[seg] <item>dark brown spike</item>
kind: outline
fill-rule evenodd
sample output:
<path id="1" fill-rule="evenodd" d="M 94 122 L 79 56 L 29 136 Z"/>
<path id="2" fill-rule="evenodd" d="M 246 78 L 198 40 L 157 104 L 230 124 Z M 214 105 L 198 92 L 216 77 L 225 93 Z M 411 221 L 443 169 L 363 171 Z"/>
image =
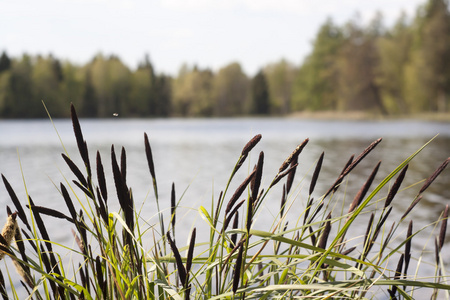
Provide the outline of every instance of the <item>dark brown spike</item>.
<path id="1" fill-rule="evenodd" d="M 84 176 L 80 170 L 72 160 L 63 153 L 61 155 L 64 160 L 71 170 L 72 172 L 77 178 L 82 185 L 87 188 L 88 186 L 87 182 Z"/>
<path id="2" fill-rule="evenodd" d="M 98 182 L 102 197 L 106 206 L 108 196 L 107 195 L 107 189 L 106 182 L 103 165 L 101 160 L 101 156 L 99 151 L 97 151 L 96 161 L 97 171 L 97 176 Z"/>
<path id="3" fill-rule="evenodd" d="M 74 223 L 74 221 L 73 219 L 58 211 L 53 209 L 48 208 L 41 206 L 31 206 L 32 210 L 35 211 L 40 212 L 38 213 L 61 219 L 65 219 L 72 223 Z M 28 208 L 28 205 L 25 206 Z"/>
<path id="4" fill-rule="evenodd" d="M 260 134 L 256 135 L 244 146 L 244 147 L 241 153 L 241 156 L 247 156 L 250 151 L 258 144 L 262 137 L 262 135 Z"/>
<path id="5" fill-rule="evenodd" d="M 450 161 L 450 157 L 446 159 L 435 171 L 426 181 L 422 187 L 419 192 L 419 194 L 422 194 L 431 184 L 447 166 Z"/>
<path id="6" fill-rule="evenodd" d="M 239 213 L 240 212 L 236 211 L 232 227 L 232 229 L 237 229 L 238 227 L 239 217 Z M 237 234 L 235 233 L 234 232 L 231 236 L 231 245 L 230 245 L 232 248 L 236 246 Z"/>
<path id="7" fill-rule="evenodd" d="M 166 236 L 173 253 L 176 262 L 178 274 L 181 282 L 183 286 L 187 286 L 186 275 L 186 270 L 182 262 L 182 260 L 177 247 L 176 247 L 175 243 L 172 239 L 169 232 L 167 232 Z"/>
<path id="8" fill-rule="evenodd" d="M 256 172 L 256 170 L 253 170 L 241 184 L 236 190 L 235 192 L 229 201 L 225 212 L 227 214 L 231 209 L 235 203 L 242 194 L 245 189 L 252 179 Z"/>
<path id="9" fill-rule="evenodd" d="M 369 219 L 368 226 L 367 225 L 364 241 L 364 247 L 362 255 L 362 260 L 364 260 L 371 247 L 370 243 L 374 240 L 372 239 L 370 239 L 370 233 L 372 232 L 372 228 L 374 217 L 374 213 L 371 213 L 371 215 Z"/>
<path id="10" fill-rule="evenodd" d="M 287 170 L 280 174 L 277 174 L 275 178 L 271 184 L 269 188 L 273 187 L 274 186 L 283 178 L 287 175 L 291 173 L 292 172 L 294 172 L 298 165 L 299 164 L 295 164 L 295 165 L 290 166 Z"/>
<path id="11" fill-rule="evenodd" d="M 413 225 L 413 220 L 411 220 L 408 227 L 407 234 L 407 240 L 405 244 L 405 255 L 404 259 L 405 263 L 404 268 L 404 273 L 406 277 L 407 273 L 411 256 L 411 245 Z"/>
<path id="12" fill-rule="evenodd" d="M 96 275 L 97 279 L 98 282 L 101 287 L 103 286 L 103 280 L 104 282 L 103 276 L 102 265 L 100 260 L 100 256 L 99 258 L 98 254 L 95 260 Z M 103 291 L 102 291 L 103 293 L 105 292 Z"/>
<path id="13" fill-rule="evenodd" d="M 89 190 L 82 185 L 78 182 L 74 180 L 73 181 L 73 182 L 85 195 L 91 199 L 94 199 L 94 197 L 90 190 Z"/>
<path id="14" fill-rule="evenodd" d="M 225 220 L 222 232 L 225 232 L 226 228 L 227 229 L 230 222 L 234 215 L 235 214 L 237 213 L 238 209 L 242 206 L 245 201 L 245 199 L 241 201 L 240 201 L 227 216 Z"/>
<path id="15" fill-rule="evenodd" d="M 108 211 L 107 206 L 105 206 L 104 202 L 100 200 L 99 203 L 99 213 L 100 215 L 103 219 L 106 225 L 108 222 Z M 97 198 L 100 199 L 101 199 L 100 191 L 98 187 L 97 188 Z"/>
<path id="16" fill-rule="evenodd" d="M 404 219 L 409 213 L 418 203 L 422 199 L 422 195 L 420 195 L 415 198 L 415 199 L 405 212 L 403 216 L 402 215 L 401 219 Z"/>
<path id="17" fill-rule="evenodd" d="M 73 220 L 76 220 L 77 216 L 75 208 L 71 199 L 67 191 L 67 190 L 63 184 L 64 183 L 60 183 L 61 192 L 68 208 L 70 213 Z"/>
<path id="18" fill-rule="evenodd" d="M 314 200 L 314 199 L 315 198 L 311 197 L 308 202 L 305 209 L 304 216 L 304 220 L 303 224 L 306 225 L 310 210 L 311 210 L 312 204 Z"/>
<path id="19" fill-rule="evenodd" d="M 280 173 L 284 171 L 291 163 L 291 161 L 295 158 L 299 156 L 299 155 L 302 151 L 309 141 L 309 139 L 307 138 L 301 143 L 303 144 L 299 144 L 296 148 L 290 155 L 282 164 L 279 169 L 278 173 Z"/>
<path id="20" fill-rule="evenodd" d="M 381 163 L 381 161 L 379 161 L 367 180 L 358 192 L 351 204 L 349 208 L 348 213 L 352 212 L 356 207 L 358 207 L 361 202 L 364 198 L 372 183 L 379 169 L 379 167 Z"/>
<path id="21" fill-rule="evenodd" d="M 256 172 L 254 177 L 252 181 L 252 197 L 253 201 L 256 201 L 257 199 L 260 186 L 261 182 L 263 169 L 264 159 L 264 153 L 262 150 L 259 155 L 258 162 L 256 166 Z"/>
<path id="22" fill-rule="evenodd" d="M 352 155 L 347 162 L 345 166 L 342 170 L 339 177 L 338 178 L 334 184 L 327 193 L 324 197 L 325 198 L 331 191 L 336 192 L 343 180 L 343 177 L 341 177 L 344 173 L 346 169 L 350 166 L 353 161 L 354 157 L 354 155 Z"/>
<path id="23" fill-rule="evenodd" d="M 324 152 L 322 152 L 319 158 L 314 171 L 311 181 L 309 191 L 309 195 L 313 195 L 312 194 L 315 188 L 318 178 L 322 165 L 324 156 Z"/>
<path id="24" fill-rule="evenodd" d="M 88 176 L 91 176 L 91 172 L 89 158 L 87 145 L 85 141 L 84 140 L 80 124 L 77 115 L 76 111 L 72 103 L 71 105 L 71 116 L 73 127 L 73 128 L 77 143 L 80 154 L 85 165 L 88 173 Z"/>
<path id="25" fill-rule="evenodd" d="M 189 246 L 186 263 L 186 285 L 189 281 L 188 279 L 189 277 L 189 273 L 191 269 L 193 258 L 193 254 L 195 246 L 196 234 L 196 228 L 194 227 L 192 232 L 191 235 Z M 185 286 L 186 288 L 188 287 L 186 286 Z"/>
<path id="26" fill-rule="evenodd" d="M 326 249 L 326 245 L 330 231 L 331 231 L 331 224 L 330 219 L 331 221 L 331 211 L 326 218 L 326 221 L 317 247 L 318 247 L 322 249 Z"/>
<path id="27" fill-rule="evenodd" d="M 121 152 L 121 164 L 120 169 L 122 176 L 123 180 L 126 186 L 126 176 L 127 172 L 126 159 L 126 152 L 124 147 L 122 147 Z"/>
<path id="28" fill-rule="evenodd" d="M 172 183 L 171 196 L 171 218 L 172 228 L 175 238 L 175 233 L 176 215 L 176 202 L 175 189 L 175 185 L 176 184 Z"/>
<path id="29" fill-rule="evenodd" d="M 443 213 L 441 224 L 440 232 L 439 237 L 439 251 L 441 251 L 445 241 L 447 225 L 448 221 L 448 212 L 449 208 L 448 203 Z"/>
<path id="30" fill-rule="evenodd" d="M 282 196 L 280 206 L 280 218 L 282 218 L 284 214 L 284 212 L 286 201 L 286 186 L 284 183 L 282 191 Z"/>
<path id="31" fill-rule="evenodd" d="M 30 226 L 26 217 L 26 215 L 20 202 L 11 186 L 3 174 L 2 175 L 2 179 L 10 197 L 13 203 L 16 208 L 18 215 L 20 219 L 27 227 L 30 231 L 32 231 Z"/>
<path id="32" fill-rule="evenodd" d="M 145 150 L 147 159 L 148 165 L 151 175 L 154 181 L 156 178 L 156 176 L 154 166 L 154 162 L 153 160 L 151 147 L 149 142 L 148 137 L 146 133 L 144 133 Z"/>
<path id="33" fill-rule="evenodd" d="M 324 204 L 322 201 L 317 207 L 316 211 L 315 211 L 310 220 L 309 223 L 311 223 L 315 218 L 321 210 L 323 208 Z"/>
<path id="34" fill-rule="evenodd" d="M 398 191 L 402 182 L 403 182 L 406 173 L 409 165 L 406 165 L 401 172 L 397 178 L 389 192 L 385 202 L 385 208 L 390 205 L 394 197 Z"/>
<path id="35" fill-rule="evenodd" d="M 243 248 L 245 247 L 241 243 L 236 261 L 235 270 L 233 278 L 233 287 L 232 285 L 233 294 L 235 294 L 238 288 L 240 279 L 241 268 L 243 257 Z"/>
<path id="36" fill-rule="evenodd" d="M 296 171 L 296 167 L 293 171 L 288 174 L 286 182 L 286 194 L 290 194 L 289 193 L 292 187 L 295 177 Z M 298 155 L 297 155 L 295 156 L 294 156 L 290 164 L 291 167 L 297 164 L 298 166 Z"/>

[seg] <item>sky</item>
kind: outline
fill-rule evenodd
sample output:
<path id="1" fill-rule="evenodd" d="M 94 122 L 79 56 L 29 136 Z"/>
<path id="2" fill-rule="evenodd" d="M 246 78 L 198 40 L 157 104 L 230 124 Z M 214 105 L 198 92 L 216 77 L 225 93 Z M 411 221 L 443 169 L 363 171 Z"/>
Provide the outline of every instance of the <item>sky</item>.
<path id="1" fill-rule="evenodd" d="M 312 42 L 320 26 L 330 17 L 336 24 L 341 25 L 358 15 L 362 24 L 367 24 L 377 11 L 382 12 L 386 26 L 391 26 L 404 10 L 410 18 L 415 15 L 416 8 L 426 0 L 313 0 L 90 0 L 0 0 L 0 51 L 6 51 L 9 56 L 18 57 L 24 53 L 47 55 L 51 53 L 54 57 L 82 65 L 88 62 L 98 53 L 106 55 L 116 54 L 129 68 L 134 69 L 147 53 L 157 72 L 176 76 L 183 63 L 216 70 L 233 62 L 239 62 L 246 74 L 252 76 L 261 68 L 269 64 L 285 59 L 298 66 L 312 50 Z"/>

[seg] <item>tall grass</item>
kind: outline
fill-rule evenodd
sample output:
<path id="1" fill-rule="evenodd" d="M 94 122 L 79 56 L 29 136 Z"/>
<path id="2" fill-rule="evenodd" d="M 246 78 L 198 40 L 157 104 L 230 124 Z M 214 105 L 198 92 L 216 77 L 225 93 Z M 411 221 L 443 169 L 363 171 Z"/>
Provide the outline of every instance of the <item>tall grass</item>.
<path id="1" fill-rule="evenodd" d="M 196 207 L 209 231 L 209 236 L 198 236 L 194 227 L 186 245 L 181 242 L 175 230 L 179 202 L 172 184 L 170 211 L 161 211 L 154 160 L 148 136 L 144 134 L 143 145 L 153 189 L 158 224 L 154 226 L 147 224 L 141 210 L 136 207 L 133 193 L 127 178 L 127 157 L 124 147 L 118 152 L 111 146 L 111 165 L 115 191 L 108 190 L 102 156 L 97 152 L 93 163 L 73 105 L 71 111 L 73 127 L 82 165 L 78 167 L 68 155 L 61 155 L 75 178 L 60 184 L 59 191 L 68 209 L 66 213 L 47 207 L 35 205 L 31 197 L 19 200 L 7 178 L 1 177 L 15 209 L 14 213 L 8 206 L 8 218 L 0 236 L 0 259 L 10 256 L 22 279 L 21 284 L 32 299 L 322 299 L 338 298 L 343 299 L 371 298 L 414 299 L 418 289 L 426 289 L 432 299 L 449 296 L 450 287 L 442 259 L 445 254 L 444 243 L 447 227 L 448 205 L 442 207 L 442 213 L 432 225 L 440 229 L 435 239 L 435 275 L 431 278 L 420 278 L 423 254 L 414 257 L 411 251 L 414 238 L 423 228 L 414 231 L 414 221 L 409 219 L 409 214 L 426 193 L 427 189 L 448 164 L 450 159 L 445 160 L 427 180 L 398 220 L 391 220 L 392 205 L 406 175 L 409 163 L 426 145 L 418 150 L 401 163 L 376 186 L 372 185 L 380 167 L 378 163 L 357 194 L 348 209 L 339 211 L 334 204 L 339 189 L 350 173 L 382 140 L 376 140 L 358 156 L 350 158 L 340 174 L 324 195 L 315 196 L 315 185 L 319 182 L 324 153 L 318 158 L 309 186 L 305 210 L 299 211 L 295 222 L 287 223 L 286 216 L 296 195 L 292 188 L 301 153 L 308 143 L 306 138 L 281 165 L 277 174 L 263 181 L 264 153 L 260 151 L 256 165 L 234 191 L 230 189 L 232 182 L 251 152 L 262 137 L 258 134 L 245 145 L 222 191 L 211 200 L 211 207 Z M 270 228 L 256 228 L 255 219 L 269 197 L 269 192 L 277 185 L 283 185 L 279 210 Z M 76 247 L 55 243 L 49 235 L 43 216 L 55 217 L 71 224 Z M 0 270 L 0 293 L 3 299 L 19 299 L 9 271 Z M 357 217 L 367 219 L 363 242 L 355 244 L 351 229 Z M 401 240 L 395 237 L 401 223 L 409 224 L 407 232 Z M 72 253 L 72 258 L 68 264 L 58 251 L 61 247 Z M 117 212 L 111 209 L 110 201 L 118 201 L 120 208 Z M 411 260 L 416 260 L 416 271 L 409 270 Z M 382 187 L 389 187 L 388 195 L 382 195 Z M 270 183 L 264 188 L 262 182 Z"/>

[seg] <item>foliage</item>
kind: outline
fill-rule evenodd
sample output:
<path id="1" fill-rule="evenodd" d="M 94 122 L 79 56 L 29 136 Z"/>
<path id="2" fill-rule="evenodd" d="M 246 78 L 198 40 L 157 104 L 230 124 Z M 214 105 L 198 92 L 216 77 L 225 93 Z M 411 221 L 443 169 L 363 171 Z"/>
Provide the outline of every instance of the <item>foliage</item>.
<path id="1" fill-rule="evenodd" d="M 436 275 L 429 280 L 421 279 L 422 254 L 413 257 L 412 245 L 415 235 L 423 229 L 413 231 L 413 220 L 409 221 L 408 231 L 399 238 L 397 232 L 398 224 L 408 222 L 409 213 L 418 203 L 429 186 L 450 162 L 448 157 L 424 183 L 401 218 L 389 225 L 393 202 L 406 175 L 409 163 L 426 145 L 407 158 L 376 186 L 371 187 L 381 163 L 377 164 L 348 209 L 336 207 L 336 200 L 350 173 L 382 140 L 375 140 L 357 157 L 352 156 L 341 173 L 323 196 L 316 195 L 315 188 L 320 176 L 324 153 L 317 160 L 307 193 L 307 203 L 303 211 L 291 211 L 292 205 L 299 194 L 293 184 L 301 153 L 308 143 L 307 138 L 288 156 L 272 179 L 264 180 L 264 153 L 260 152 L 255 166 L 233 193 L 230 189 L 230 185 L 262 137 L 258 134 L 244 146 L 225 186 L 217 198 L 213 195 L 210 208 L 199 206 L 198 211 L 209 231 L 209 236 L 197 236 L 195 227 L 185 247 L 177 236 L 175 230 L 178 209 L 183 204 L 176 198 L 175 185 L 172 186 L 170 211 L 161 210 L 154 160 L 148 136 L 144 134 L 144 147 L 153 188 L 158 224 L 148 224 L 127 180 L 127 156 L 124 147 L 119 153 L 111 146 L 111 160 L 115 191 L 108 190 L 102 157 L 98 151 L 93 164 L 73 105 L 71 114 L 75 136 L 82 162 L 79 167 L 64 153 L 63 158 L 76 179 L 59 184 L 59 190 L 68 210 L 68 214 L 51 208 L 35 205 L 29 194 L 25 201 L 19 200 L 7 178 L 1 177 L 15 207 L 15 213 L 7 208 L 9 217 L 0 237 L 0 259 L 9 255 L 22 278 L 24 287 L 34 299 L 232 299 L 321 298 L 362 299 L 379 295 L 396 299 L 413 299 L 417 288 L 427 289 L 434 298 L 449 293 L 450 287 L 442 259 L 448 214 L 448 204 L 433 226 L 440 228 L 435 241 Z M 73 229 L 75 248 L 52 241 L 45 222 L 48 217 L 58 218 L 60 222 L 69 222 Z M 280 210 L 274 213 L 274 222 L 264 221 L 265 228 L 257 228 L 255 221 L 276 186 L 282 183 L 283 187 L 280 197 Z M 368 220 L 366 234 L 361 238 L 352 234 L 354 219 L 363 216 Z M 18 299 L 14 284 L 8 296 L 2 269 L 0 275 L 0 293 L 4 299 Z M 66 264 L 59 248 L 72 252 L 70 262 Z M 288 214 L 296 214 L 296 222 L 288 224 L 286 220 Z M 112 199 L 118 199 L 120 211 L 113 210 Z M 413 273 L 408 266 L 417 259 L 417 270 Z M 382 195 L 382 188 L 390 185 L 387 195 Z M 389 261 L 399 262 L 393 268 Z M 76 212 L 75 205 L 82 207 Z"/>
<path id="2" fill-rule="evenodd" d="M 147 55 L 135 70 L 129 68 L 115 55 L 106 56 L 100 53 L 88 63 L 82 66 L 60 61 L 51 55 L 33 57 L 25 54 L 21 57 L 11 58 L 4 51 L 0 57 L 0 118 L 33 118 L 46 116 L 40 104 L 43 99 L 52 109 L 53 117 L 68 117 L 64 109 L 70 102 L 78 105 L 82 117 L 111 117 L 114 113 L 124 117 L 161 117 L 174 116 L 199 117 L 244 115 L 266 110 L 273 115 L 283 115 L 298 111 L 367 111 L 381 115 L 402 115 L 425 112 L 448 112 L 450 108 L 450 14 L 448 0 L 427 0 L 412 17 L 402 13 L 392 28 L 385 28 L 382 14 L 378 13 L 365 25 L 358 16 L 341 25 L 328 18 L 319 29 L 312 43 L 311 53 L 297 66 L 283 59 L 261 67 L 267 86 L 269 108 L 264 104 L 266 91 L 260 74 L 248 76 L 237 62 L 231 63 L 217 70 L 184 65 L 174 78 L 164 74 L 158 74 Z"/>

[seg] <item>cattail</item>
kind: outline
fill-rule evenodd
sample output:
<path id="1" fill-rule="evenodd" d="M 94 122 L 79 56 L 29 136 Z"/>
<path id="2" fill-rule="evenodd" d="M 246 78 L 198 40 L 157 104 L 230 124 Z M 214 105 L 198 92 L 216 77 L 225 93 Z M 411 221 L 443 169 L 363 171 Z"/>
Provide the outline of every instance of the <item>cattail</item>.
<path id="1" fill-rule="evenodd" d="M 253 201 L 256 201 L 258 197 L 258 192 L 260 187 L 263 169 L 264 157 L 264 152 L 261 151 L 259 155 L 258 162 L 256 166 L 256 172 L 254 177 L 252 181 L 251 180 L 252 185 L 251 186 L 252 194 L 251 198 L 252 196 Z"/>
<path id="2" fill-rule="evenodd" d="M 232 227 L 232 229 L 237 229 L 238 227 L 239 217 L 239 213 L 240 212 L 236 211 Z M 231 236 L 231 247 L 235 247 L 236 246 L 237 234 L 238 233 L 233 233 Z"/>
<path id="3" fill-rule="evenodd" d="M 290 166 L 287 170 L 280 174 L 280 173 L 276 175 L 275 179 L 274 179 L 269 188 L 273 187 L 275 185 L 283 178 L 287 175 L 294 171 L 298 165 L 299 164 L 295 164 L 295 165 Z"/>
<path id="4" fill-rule="evenodd" d="M 280 206 L 280 216 L 282 219 L 284 212 L 285 205 L 286 203 L 286 185 L 283 185 L 282 196 Z"/>
<path id="5" fill-rule="evenodd" d="M 400 186 L 404 179 L 406 172 L 408 168 L 408 165 L 406 165 L 403 169 L 402 171 L 397 178 L 395 182 L 390 190 L 386 199 L 385 206 L 384 205 L 385 208 L 390 205 Z"/>
<path id="6" fill-rule="evenodd" d="M 284 171 L 291 163 L 292 160 L 298 156 L 309 141 L 308 137 L 307 139 L 306 139 L 301 143 L 303 144 L 298 145 L 296 148 L 290 155 L 282 164 L 279 169 L 278 173 L 280 173 Z"/>
<path id="7" fill-rule="evenodd" d="M 91 191 L 83 186 L 78 182 L 74 180 L 73 179 L 73 183 L 87 196 L 92 199 L 94 199 L 94 197 Z"/>
<path id="8" fill-rule="evenodd" d="M 262 135 L 260 134 L 256 135 L 244 146 L 244 147 L 241 153 L 241 156 L 247 156 L 250 151 L 258 144 L 262 137 Z"/>
<path id="9" fill-rule="evenodd" d="M 176 203 L 175 189 L 175 185 L 176 184 L 172 183 L 171 196 L 171 218 L 172 230 L 175 238 L 175 233 L 176 215 Z"/>
<path id="10" fill-rule="evenodd" d="M 322 152 L 319 158 L 314 171 L 311 181 L 309 190 L 309 194 L 310 196 L 313 192 L 315 188 L 321 168 L 323 161 L 324 156 L 324 152 Z"/>
<path id="11" fill-rule="evenodd" d="M 186 286 L 187 281 L 186 280 L 186 270 L 182 262 L 182 260 L 177 247 L 176 247 L 175 243 L 172 239 L 169 232 L 167 232 L 166 236 L 175 258 L 176 263 L 177 267 L 178 274 L 181 282 L 183 286 Z"/>
<path id="12" fill-rule="evenodd" d="M 361 202 L 363 198 L 364 198 L 374 179 L 378 171 L 381 161 L 379 161 L 367 180 L 358 192 L 351 204 L 349 208 L 348 213 L 352 212 Z"/>
<path id="13" fill-rule="evenodd" d="M 323 249 L 325 249 L 329 234 L 331 230 L 331 221 L 330 223 L 331 215 L 331 211 L 326 218 L 326 220 L 323 231 L 321 236 L 317 247 Z"/>
<path id="14" fill-rule="evenodd" d="M 126 186 L 126 175 L 127 171 L 126 164 L 126 152 L 124 147 L 122 145 L 121 152 L 121 164 L 120 169 L 122 176 L 123 180 Z"/>
<path id="15" fill-rule="evenodd" d="M 344 176 L 343 175 L 346 169 L 350 166 L 353 161 L 354 157 L 354 155 L 352 155 L 349 159 L 341 172 L 339 176 L 335 182 L 326 193 L 323 198 L 325 199 L 331 192 L 336 192 L 336 191 L 340 185 L 343 180 Z"/>
<path id="16" fill-rule="evenodd" d="M 227 214 L 231 209 L 237 200 L 241 195 L 245 189 L 252 179 L 256 172 L 256 170 L 252 170 L 254 171 L 249 175 L 248 176 L 237 189 L 229 201 L 225 212 Z"/>
<path id="17" fill-rule="evenodd" d="M 422 195 L 418 196 L 417 196 L 410 206 L 408 208 L 404 214 L 401 218 L 403 220 L 409 213 L 418 203 L 422 199 Z"/>
<path id="18" fill-rule="evenodd" d="M 446 167 L 450 161 L 450 157 L 446 159 L 435 171 L 426 181 L 422 187 L 419 192 L 419 194 L 422 194 L 431 184 L 437 177 Z"/>
<path id="19" fill-rule="evenodd" d="M 38 212 L 38 213 L 50 216 L 61 219 L 65 219 L 72 223 L 74 223 L 74 221 L 73 219 L 58 211 L 53 209 L 48 208 L 41 206 L 33 206 L 31 207 L 34 212 Z M 27 208 L 30 206 L 26 205 Z"/>
<path id="20" fill-rule="evenodd" d="M 224 232 L 227 229 L 230 222 L 233 217 L 237 212 L 238 209 L 242 206 L 245 201 L 246 200 L 243 200 L 239 202 L 227 216 L 224 223 L 222 231 Z"/>
<path id="21" fill-rule="evenodd" d="M 77 216 L 75 208 L 68 192 L 63 183 L 60 184 L 61 192 L 62 194 L 70 213 L 73 220 L 77 220 Z"/>
<path id="22" fill-rule="evenodd" d="M 103 165 L 101 160 L 101 156 L 99 151 L 97 151 L 96 161 L 97 169 L 97 176 L 98 182 L 102 197 L 106 205 L 108 196 L 107 195 L 107 189 L 106 182 Z"/>
<path id="23" fill-rule="evenodd" d="M 148 137 L 146 133 L 144 133 L 145 150 L 148 164 L 149 169 L 152 177 L 154 181 L 156 180 L 156 176 L 154 166 L 154 162 L 153 160 L 151 147 L 149 142 Z"/>
<path id="24" fill-rule="evenodd" d="M 404 272 L 405 276 L 406 276 L 408 269 L 411 256 L 411 244 L 412 234 L 413 224 L 413 220 L 411 220 L 408 227 L 407 234 L 407 240 L 405 244 L 405 254 L 404 261 L 405 263 L 404 268 Z"/>
<path id="25" fill-rule="evenodd" d="M 448 211 L 449 207 L 447 204 L 446 207 L 444 211 L 441 223 L 441 225 L 439 237 L 439 251 L 441 251 L 444 244 L 445 239 L 448 220 Z"/>
<path id="26" fill-rule="evenodd" d="M 17 214 L 22 222 L 26 225 L 29 230 L 32 231 L 30 226 L 26 217 L 26 215 L 20 202 L 11 186 L 2 173 L 2 179 L 10 197 L 17 211 Z"/>
<path id="27" fill-rule="evenodd" d="M 91 176 L 91 172 L 89 158 L 87 145 L 83 137 L 80 124 L 74 107 L 72 103 L 71 105 L 71 116 L 73 127 L 74 132 L 76 139 L 78 148 L 83 161 L 85 164 L 88 174 L 88 176 Z"/>
<path id="28" fill-rule="evenodd" d="M 233 289 L 233 294 L 235 294 L 238 288 L 240 279 L 241 268 L 243 256 L 243 248 L 245 247 L 241 243 L 236 261 L 235 270 L 233 278 L 233 284 L 232 291 Z"/>
<path id="29" fill-rule="evenodd" d="M 196 228 L 194 227 L 191 234 L 191 237 L 188 250 L 186 264 L 186 279 L 185 288 L 188 288 L 189 277 L 189 273 L 191 269 L 193 258 L 193 253 L 195 245 L 196 233 Z"/>
<path id="30" fill-rule="evenodd" d="M 64 154 L 62 153 L 61 155 L 66 163 L 68 165 L 72 172 L 77 178 L 81 184 L 85 187 L 89 186 L 88 185 L 86 180 L 83 174 L 72 160 Z"/>
<path id="31" fill-rule="evenodd" d="M 17 213 L 11 213 L 7 218 L 7 220 L 2 230 L 1 234 L 3 238 L 1 242 L 2 246 L 6 247 L 4 248 L 9 248 L 18 228 L 18 224 L 16 218 L 17 217 Z M 4 256 L 5 254 L 2 250 L 0 253 L 0 261 Z"/>

